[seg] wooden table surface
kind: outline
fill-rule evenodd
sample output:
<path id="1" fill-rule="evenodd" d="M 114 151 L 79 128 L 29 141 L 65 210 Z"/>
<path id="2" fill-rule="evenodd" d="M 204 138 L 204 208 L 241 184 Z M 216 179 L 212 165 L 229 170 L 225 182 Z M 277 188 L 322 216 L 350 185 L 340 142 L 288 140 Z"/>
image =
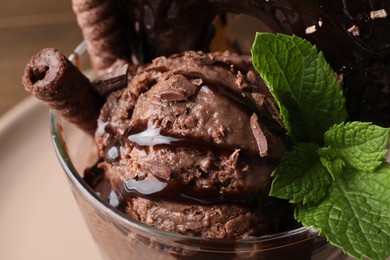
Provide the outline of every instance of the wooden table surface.
<path id="1" fill-rule="evenodd" d="M 66 55 L 70 54 L 73 49 L 82 39 L 81 33 L 77 24 L 76 19 L 71 7 L 71 0 L 56 0 L 52 1 L 46 0 L 1 0 L 0 15 L 0 116 L 2 115 L 13 106 L 28 96 L 21 83 L 21 79 L 24 71 L 25 66 L 33 54 L 45 47 L 54 47 L 60 50 Z"/>

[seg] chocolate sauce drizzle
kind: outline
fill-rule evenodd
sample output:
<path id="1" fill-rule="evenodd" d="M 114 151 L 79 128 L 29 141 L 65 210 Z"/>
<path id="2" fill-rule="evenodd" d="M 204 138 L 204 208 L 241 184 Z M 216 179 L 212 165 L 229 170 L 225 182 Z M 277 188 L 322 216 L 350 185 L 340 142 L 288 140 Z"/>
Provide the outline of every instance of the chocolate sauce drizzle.
<path id="1" fill-rule="evenodd" d="M 242 202 L 250 204 L 251 200 L 248 200 L 248 196 L 238 196 L 238 194 L 232 195 L 223 194 L 215 188 L 200 188 L 190 185 L 186 185 L 176 180 L 162 180 L 152 175 L 150 175 L 143 180 L 134 180 L 132 179 L 124 182 L 120 192 L 125 198 L 130 198 L 138 196 L 146 197 L 153 200 L 161 200 L 172 201 L 182 203 L 214 204 L 223 203 L 242 203 Z M 251 194 L 251 197 L 253 201 L 255 194 Z"/>

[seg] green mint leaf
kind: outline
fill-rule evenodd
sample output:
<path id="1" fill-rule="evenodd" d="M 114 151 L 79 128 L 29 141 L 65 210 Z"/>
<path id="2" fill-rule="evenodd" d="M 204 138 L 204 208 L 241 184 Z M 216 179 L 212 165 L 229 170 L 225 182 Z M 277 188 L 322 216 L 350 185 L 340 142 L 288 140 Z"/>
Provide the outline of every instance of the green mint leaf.
<path id="1" fill-rule="evenodd" d="M 387 152 L 387 148 L 389 143 L 390 129 L 377 126 L 370 123 L 360 122 L 352 122 L 335 125 L 325 133 L 324 144 L 324 148 L 319 149 L 318 153 L 321 157 L 321 160 L 331 173 L 334 175 L 336 171 L 342 170 L 340 165 L 344 166 L 344 164 L 359 171 L 373 172 L 379 165 L 381 165 Z"/>
<path id="2" fill-rule="evenodd" d="M 301 203 L 305 204 L 319 201 L 324 197 L 330 184 L 332 179 L 326 168 L 322 164 L 316 152 L 318 148 L 318 146 L 314 144 L 300 143 L 293 147 L 294 148 L 284 156 L 272 175 L 274 178 L 271 187 L 270 196 L 276 197 L 289 200 L 292 203 Z"/>
<path id="3" fill-rule="evenodd" d="M 329 193 L 319 204 L 297 205 L 295 212 L 296 218 L 301 221 L 304 225 L 313 227 L 320 230 L 320 235 L 324 235 L 330 242 L 330 243 L 340 247 L 350 255 L 357 258 L 368 257 L 372 259 L 383 259 L 390 255 L 390 169 L 388 164 L 384 164 L 376 169 L 375 173 L 361 172 L 348 169 L 333 182 L 329 189 Z"/>
<path id="4" fill-rule="evenodd" d="M 334 153 L 332 152 L 331 148 L 321 148 L 317 151 L 319 155 L 320 157 L 321 155 L 320 159 L 322 163 L 327 169 L 331 175 L 334 181 L 336 179 L 338 175 L 342 174 L 344 169 L 345 163 L 342 159 L 333 156 Z"/>
<path id="5" fill-rule="evenodd" d="M 332 125 L 345 121 L 347 117 L 347 113 L 345 107 L 345 99 L 343 95 L 341 87 L 334 73 L 324 58 L 322 53 L 317 51 L 316 47 L 309 42 L 296 36 L 290 36 L 281 34 L 263 33 L 257 33 L 252 49 L 252 57 L 254 66 L 270 89 L 278 104 L 287 130 L 290 136 L 297 141 L 321 143 L 324 134 Z"/>

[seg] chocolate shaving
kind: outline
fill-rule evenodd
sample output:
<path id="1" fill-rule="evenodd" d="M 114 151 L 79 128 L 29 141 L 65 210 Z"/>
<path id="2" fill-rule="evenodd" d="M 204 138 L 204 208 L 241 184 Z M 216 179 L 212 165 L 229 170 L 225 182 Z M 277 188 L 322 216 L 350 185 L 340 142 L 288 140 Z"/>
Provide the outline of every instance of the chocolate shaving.
<path id="1" fill-rule="evenodd" d="M 387 16 L 387 11 L 385 9 L 381 9 L 379 10 L 375 10 L 370 12 L 370 17 L 371 19 L 386 18 Z"/>
<path id="2" fill-rule="evenodd" d="M 129 67 L 128 63 L 121 60 L 118 60 L 106 73 L 96 78 L 92 83 L 93 86 L 100 95 L 106 97 L 114 91 L 118 90 L 127 86 L 129 73 L 128 74 Z"/>
<path id="3" fill-rule="evenodd" d="M 360 30 L 358 26 L 354 25 L 352 25 L 349 29 L 348 27 L 348 32 L 349 32 L 354 36 L 360 36 Z"/>
<path id="4" fill-rule="evenodd" d="M 253 92 L 255 93 L 251 93 L 251 95 L 255 104 L 257 105 L 258 109 L 260 109 L 261 110 L 264 105 L 266 97 L 265 95 L 257 92 Z"/>
<path id="5" fill-rule="evenodd" d="M 278 106 L 276 103 L 276 101 L 272 98 L 267 97 L 265 100 L 265 103 L 273 118 L 279 125 L 280 127 L 285 128 L 282 116 L 281 116 L 279 111 Z"/>
<path id="6" fill-rule="evenodd" d="M 229 157 L 230 158 L 226 161 L 226 165 L 231 168 L 234 169 L 235 169 L 239 158 L 240 153 L 240 149 L 236 149 Z"/>
<path id="7" fill-rule="evenodd" d="M 252 132 L 257 142 L 257 146 L 258 146 L 260 156 L 263 157 L 267 156 L 268 152 L 268 143 L 265 135 L 261 128 L 260 124 L 259 124 L 257 115 L 255 114 L 253 114 L 250 119 L 250 123 Z"/>
<path id="8" fill-rule="evenodd" d="M 44 102 L 46 106 L 54 110 L 57 114 L 66 118 L 93 136 L 95 131 L 100 109 L 104 102 L 103 98 L 93 89 L 88 78 L 85 77 L 76 66 L 71 63 L 62 53 L 55 49 L 51 48 L 47 48 L 42 50 L 32 57 L 25 69 L 22 83 L 27 91 Z"/>
<path id="9" fill-rule="evenodd" d="M 144 162 L 141 168 L 146 172 L 149 174 L 151 174 L 156 177 L 163 180 L 168 181 L 171 179 L 171 169 L 169 166 L 162 164 L 158 162 Z"/>
<path id="10" fill-rule="evenodd" d="M 160 98 L 164 99 L 168 101 L 181 101 L 186 99 L 193 95 L 196 91 L 198 87 L 198 86 L 192 83 L 186 78 L 182 75 L 172 75 L 168 80 L 163 82 L 164 86 L 160 88 L 160 90 L 156 93 L 154 94 L 159 98 Z"/>

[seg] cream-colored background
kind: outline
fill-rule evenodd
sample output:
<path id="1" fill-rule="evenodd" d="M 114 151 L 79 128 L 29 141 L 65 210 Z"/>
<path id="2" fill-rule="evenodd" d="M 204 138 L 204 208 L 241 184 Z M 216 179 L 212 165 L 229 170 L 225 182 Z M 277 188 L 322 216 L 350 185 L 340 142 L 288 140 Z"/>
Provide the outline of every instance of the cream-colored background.
<path id="1" fill-rule="evenodd" d="M 61 50 L 65 54 L 69 54 L 76 45 L 81 41 L 82 37 L 71 8 L 71 0 L 1 0 L 0 13 L 0 116 L 28 95 L 24 90 L 20 82 L 23 74 L 24 68 L 31 56 L 41 49 L 47 47 L 55 47 Z"/>

